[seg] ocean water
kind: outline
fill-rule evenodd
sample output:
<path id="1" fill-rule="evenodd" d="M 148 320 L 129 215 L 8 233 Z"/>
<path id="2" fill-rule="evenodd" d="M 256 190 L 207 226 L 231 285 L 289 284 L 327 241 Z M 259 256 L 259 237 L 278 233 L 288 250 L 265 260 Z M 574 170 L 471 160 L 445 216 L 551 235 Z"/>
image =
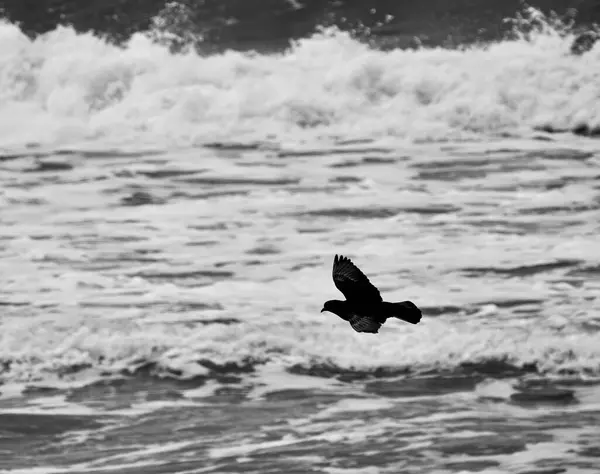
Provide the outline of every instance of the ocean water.
<path id="1" fill-rule="evenodd" d="M 279 473 L 376 474 L 380 473 L 595 474 L 600 470 L 600 152 L 600 44 L 578 57 L 569 52 L 575 35 L 531 10 L 541 27 L 507 40 L 455 49 L 435 48 L 379 50 L 334 27 L 322 29 L 278 53 L 175 54 L 141 32 L 119 47 L 96 35 L 61 26 L 33 40 L 8 21 L 0 25 L 0 473 Z M 425 314 L 419 326 L 389 320 L 378 335 L 354 333 L 346 322 L 320 310 L 325 300 L 340 297 L 330 277 L 335 253 L 350 256 L 389 301 L 411 299 Z"/>

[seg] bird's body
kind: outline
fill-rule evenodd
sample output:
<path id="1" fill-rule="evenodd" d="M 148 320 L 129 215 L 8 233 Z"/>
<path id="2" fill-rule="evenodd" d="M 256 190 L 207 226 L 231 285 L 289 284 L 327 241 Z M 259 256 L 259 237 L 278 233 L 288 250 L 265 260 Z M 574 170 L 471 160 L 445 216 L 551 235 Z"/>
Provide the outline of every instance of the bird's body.
<path id="1" fill-rule="evenodd" d="M 412 324 L 417 324 L 421 318 L 421 312 L 415 304 L 409 301 L 394 303 L 384 302 L 378 290 L 360 270 L 346 257 L 335 255 L 332 274 L 335 286 L 344 294 L 346 301 L 336 300 L 330 300 L 325 303 L 322 311 L 329 311 L 349 322 L 353 329 L 357 332 L 377 333 L 382 324 L 390 317 L 401 319 Z"/>

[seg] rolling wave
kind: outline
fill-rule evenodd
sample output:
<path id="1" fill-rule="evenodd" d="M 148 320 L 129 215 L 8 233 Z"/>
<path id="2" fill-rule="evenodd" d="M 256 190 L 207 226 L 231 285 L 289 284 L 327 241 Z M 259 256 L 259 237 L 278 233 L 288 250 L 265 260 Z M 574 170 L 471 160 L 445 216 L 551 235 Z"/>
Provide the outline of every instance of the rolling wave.
<path id="1" fill-rule="evenodd" d="M 54 380 L 77 375 L 135 374 L 140 370 L 158 375 L 184 379 L 195 378 L 218 378 L 225 375 L 250 373 L 263 364 L 274 364 L 290 372 L 332 377 L 458 372 L 480 373 L 494 376 L 530 372 L 553 375 L 600 376 L 600 352 L 595 331 L 582 332 L 564 323 L 543 327 L 537 321 L 489 325 L 474 317 L 472 323 L 444 317 L 427 318 L 417 329 L 392 326 L 377 337 L 358 337 L 333 320 L 317 321 L 314 315 L 282 310 L 272 317 L 248 318 L 202 317 L 181 319 L 170 316 L 171 321 L 133 320 L 96 321 L 86 318 L 77 323 L 64 319 L 42 323 L 37 319 L 29 324 L 20 319 L 4 323 L 0 356 L 3 379 L 17 381 Z M 164 315 L 175 314 L 173 308 L 166 308 Z"/>
<path id="2" fill-rule="evenodd" d="M 84 35 L 63 27 L 32 40 L 14 25 L 2 23 L 0 29 L 3 52 L 0 62 L 1 76 L 0 146 L 11 148 L 23 145 L 60 147 L 66 144 L 99 143 L 123 146 L 134 143 L 163 148 L 193 146 L 218 142 L 257 143 L 295 143 L 308 140 L 324 142 L 370 138 L 396 143 L 483 140 L 490 137 L 531 136 L 538 133 L 567 131 L 590 136 L 600 134 L 600 116 L 596 108 L 587 106 L 600 94 L 596 72 L 588 65 L 598 60 L 600 50 L 597 46 L 580 57 L 569 53 L 575 34 L 559 30 L 548 23 L 527 34 L 485 46 L 475 46 L 460 50 L 430 49 L 381 51 L 333 27 L 298 41 L 283 54 L 240 53 L 231 51 L 219 55 L 174 54 L 142 34 L 136 34 L 122 49 L 88 33 Z"/>

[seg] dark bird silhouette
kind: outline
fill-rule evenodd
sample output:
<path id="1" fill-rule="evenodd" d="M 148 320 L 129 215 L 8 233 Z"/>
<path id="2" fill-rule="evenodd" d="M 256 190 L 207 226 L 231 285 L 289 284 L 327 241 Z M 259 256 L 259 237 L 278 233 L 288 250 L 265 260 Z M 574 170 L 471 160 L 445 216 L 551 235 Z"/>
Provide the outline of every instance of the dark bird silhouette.
<path id="1" fill-rule="evenodd" d="M 406 301 L 394 303 L 384 302 L 379 291 L 359 269 L 355 266 L 351 260 L 343 256 L 335 255 L 332 272 L 334 284 L 344 295 L 347 301 L 335 300 L 326 301 L 321 312 L 326 311 L 332 312 L 348 322 L 356 332 L 377 333 L 381 326 L 388 318 L 393 317 L 403 320 L 412 324 L 417 324 L 421 320 L 422 314 L 419 308 L 410 301 Z"/>

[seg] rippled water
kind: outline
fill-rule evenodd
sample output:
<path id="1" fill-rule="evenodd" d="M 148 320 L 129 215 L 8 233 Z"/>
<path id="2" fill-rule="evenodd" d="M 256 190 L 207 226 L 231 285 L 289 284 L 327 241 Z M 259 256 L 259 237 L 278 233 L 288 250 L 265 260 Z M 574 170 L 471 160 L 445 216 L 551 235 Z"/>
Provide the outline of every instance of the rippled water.
<path id="1" fill-rule="evenodd" d="M 505 42 L 490 49 L 375 52 L 343 35 L 317 35 L 284 55 L 175 56 L 138 38 L 124 51 L 64 29 L 32 43 L 11 25 L 1 25 L 0 33 L 21 48 L 19 56 L 3 50 L 0 175 L 0 468 L 8 472 L 133 472 L 506 473 L 596 473 L 600 455 L 599 316 L 600 145 L 594 139 L 536 131 L 545 123 L 556 129 L 598 125 L 598 84 L 595 69 L 599 48 L 578 57 L 565 56 L 569 41 L 548 33 L 531 42 Z M 357 334 L 333 314 L 319 312 L 325 300 L 340 297 L 330 278 L 334 253 L 350 256 L 389 301 L 411 299 L 424 310 L 419 326 L 390 320 L 377 335 Z"/>
<path id="2" fill-rule="evenodd" d="M 4 155 L 2 166 L 2 354 L 8 397 L 2 402 L 5 434 L 22 436 L 28 451 L 42 449 L 34 465 L 62 465 L 73 472 L 107 469 L 151 472 L 227 472 L 336 471 L 376 468 L 383 472 L 466 471 L 509 472 L 534 460 L 540 465 L 594 467 L 597 462 L 598 387 L 584 382 L 598 373 L 598 217 L 597 171 L 599 159 L 592 142 L 563 143 L 532 141 L 398 148 L 346 143 L 324 150 L 227 146 L 174 152 L 71 152 Z M 375 337 L 353 333 L 344 321 L 319 311 L 324 300 L 337 296 L 330 275 L 332 253 L 349 253 L 390 300 L 410 298 L 423 307 L 424 321 L 415 327 L 392 321 Z M 32 466 L 32 460 L 12 458 L 5 467 Z M 57 437 L 38 446 L 41 432 Z M 9 397 L 25 388 L 25 399 Z M 74 455 L 64 456 L 65 442 Z"/>

